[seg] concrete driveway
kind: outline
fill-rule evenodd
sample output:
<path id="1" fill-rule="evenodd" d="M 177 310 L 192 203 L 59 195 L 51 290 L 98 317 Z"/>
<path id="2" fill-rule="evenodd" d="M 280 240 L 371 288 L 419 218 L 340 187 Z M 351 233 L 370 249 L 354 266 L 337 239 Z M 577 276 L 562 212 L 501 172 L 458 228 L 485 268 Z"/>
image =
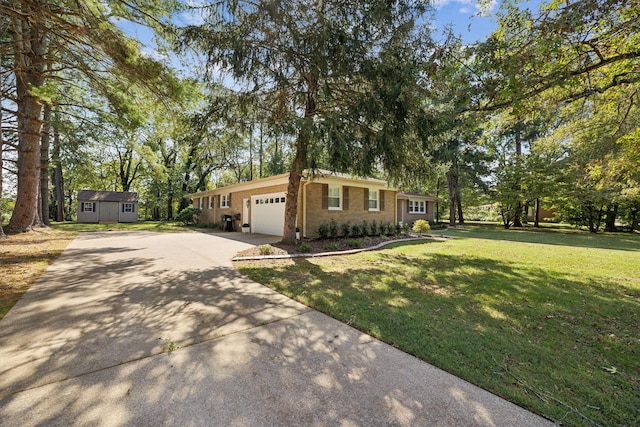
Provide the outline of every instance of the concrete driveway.
<path id="1" fill-rule="evenodd" d="M 234 426 L 293 425 L 342 426 L 371 425 L 540 426 L 552 424 L 545 420 L 239 275 L 229 260 L 238 251 L 273 239 L 239 234 L 220 235 L 196 233 L 109 232 L 81 234 L 0 323 L 0 426 L 58 425 L 107 426 L 141 425 Z"/>

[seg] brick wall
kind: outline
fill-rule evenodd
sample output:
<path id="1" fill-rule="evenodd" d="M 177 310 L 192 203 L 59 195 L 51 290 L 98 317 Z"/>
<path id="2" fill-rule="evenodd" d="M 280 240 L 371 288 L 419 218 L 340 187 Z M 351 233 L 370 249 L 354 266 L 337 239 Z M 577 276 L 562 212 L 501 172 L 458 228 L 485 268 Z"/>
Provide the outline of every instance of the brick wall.
<path id="1" fill-rule="evenodd" d="M 318 227 L 324 223 L 329 223 L 333 218 L 339 227 L 342 223 L 349 222 L 352 224 L 356 223 L 360 223 L 365 219 L 369 224 L 374 220 L 378 223 L 388 223 L 395 224 L 395 191 L 385 190 L 380 190 L 380 198 L 384 197 L 384 210 L 378 211 L 369 211 L 364 209 L 365 188 L 349 186 L 349 204 L 348 209 L 338 210 L 322 209 L 322 183 L 310 183 L 305 187 L 306 197 L 306 222 L 305 237 L 318 237 Z"/>

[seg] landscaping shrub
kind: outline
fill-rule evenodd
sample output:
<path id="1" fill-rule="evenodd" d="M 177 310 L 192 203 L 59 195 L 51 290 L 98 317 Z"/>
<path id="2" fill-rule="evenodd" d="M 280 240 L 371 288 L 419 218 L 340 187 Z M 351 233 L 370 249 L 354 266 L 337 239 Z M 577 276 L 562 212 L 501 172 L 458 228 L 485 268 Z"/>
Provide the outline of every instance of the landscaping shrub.
<path id="1" fill-rule="evenodd" d="M 350 237 L 360 237 L 362 232 L 361 227 L 359 224 L 354 224 L 351 226 Z"/>
<path id="2" fill-rule="evenodd" d="M 370 225 L 369 235 L 373 236 L 377 236 L 379 234 L 378 229 L 378 225 L 375 219 L 374 219 Z"/>
<path id="3" fill-rule="evenodd" d="M 431 228 L 428 221 L 422 219 L 418 219 L 420 220 L 415 221 L 413 225 L 412 230 L 420 235 L 427 233 L 431 230 Z"/>
<path id="4" fill-rule="evenodd" d="M 357 240 L 348 240 L 345 243 L 348 247 L 353 248 L 360 248 L 362 245 L 361 241 Z"/>
<path id="5" fill-rule="evenodd" d="M 341 223 L 342 236 L 345 237 L 349 237 L 349 236 L 351 232 L 351 226 L 349 222 L 347 222 L 342 224 Z"/>
<path id="6" fill-rule="evenodd" d="M 324 249 L 328 251 L 336 251 L 341 247 L 335 242 L 331 242 L 324 246 Z"/>
<path id="7" fill-rule="evenodd" d="M 396 235 L 400 235 L 401 234 L 403 230 L 403 226 L 399 224 L 396 224 L 395 229 L 395 233 Z"/>
<path id="8" fill-rule="evenodd" d="M 396 227 L 391 223 L 387 223 L 386 228 L 387 231 L 387 235 L 391 236 L 392 235 L 397 234 L 396 231 Z"/>
<path id="9" fill-rule="evenodd" d="M 320 239 L 324 240 L 328 239 L 329 235 L 329 225 L 324 223 L 320 225 L 318 229 L 318 234 Z"/>
<path id="10" fill-rule="evenodd" d="M 329 224 L 329 237 L 333 239 L 337 238 L 338 236 L 338 226 L 334 219 L 331 219 L 331 221 Z"/>
<path id="11" fill-rule="evenodd" d="M 259 247 L 260 254 L 263 255 L 270 255 L 274 253 L 274 249 L 272 246 L 268 245 L 263 245 Z"/>
<path id="12" fill-rule="evenodd" d="M 366 220 L 363 220 L 361 224 L 361 236 L 363 237 L 368 235 L 369 231 L 369 225 Z"/>
<path id="13" fill-rule="evenodd" d="M 313 248 L 309 243 L 302 243 L 296 247 L 297 252 L 306 253 L 311 252 Z"/>
<path id="14" fill-rule="evenodd" d="M 194 225 L 197 223 L 199 216 L 201 212 L 200 209 L 195 208 L 191 207 L 188 207 L 179 212 L 177 216 L 175 217 L 175 221 L 184 225 Z"/>

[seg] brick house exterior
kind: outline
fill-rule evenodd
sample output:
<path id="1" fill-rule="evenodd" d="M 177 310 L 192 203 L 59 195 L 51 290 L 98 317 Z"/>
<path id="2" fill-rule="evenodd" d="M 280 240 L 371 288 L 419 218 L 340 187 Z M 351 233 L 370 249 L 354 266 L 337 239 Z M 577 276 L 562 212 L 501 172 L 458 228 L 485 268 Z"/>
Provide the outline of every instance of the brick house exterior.
<path id="1" fill-rule="evenodd" d="M 338 225 L 346 222 L 359 223 L 363 221 L 396 224 L 396 200 L 397 190 L 388 186 L 386 181 L 369 178 L 357 178 L 342 174 L 319 170 L 315 175 L 306 174 L 301 183 L 298 197 L 297 226 L 301 231 L 302 237 L 317 238 L 319 225 L 335 220 Z M 234 230 L 240 230 L 242 224 L 248 224 L 250 232 L 255 233 L 282 235 L 284 220 L 284 207 L 289 175 L 284 174 L 257 180 L 223 187 L 192 194 L 193 207 L 201 209 L 200 222 L 207 224 L 220 223 Z"/>
<path id="2" fill-rule="evenodd" d="M 436 197 L 424 195 L 416 193 L 398 193 L 397 198 L 397 221 L 405 224 L 412 225 L 416 220 L 421 219 L 433 222 L 435 219 L 436 204 L 440 199 Z"/>

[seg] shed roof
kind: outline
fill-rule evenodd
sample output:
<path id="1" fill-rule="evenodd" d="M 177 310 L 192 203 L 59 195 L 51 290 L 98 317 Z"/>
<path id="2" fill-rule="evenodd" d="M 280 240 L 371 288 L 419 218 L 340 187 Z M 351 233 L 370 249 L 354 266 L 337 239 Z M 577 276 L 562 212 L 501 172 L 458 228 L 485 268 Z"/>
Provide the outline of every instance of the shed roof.
<path id="1" fill-rule="evenodd" d="M 124 192 L 106 191 L 84 190 L 79 190 L 77 197 L 78 201 L 97 201 L 120 202 L 138 202 L 138 194 L 135 192 Z"/>

